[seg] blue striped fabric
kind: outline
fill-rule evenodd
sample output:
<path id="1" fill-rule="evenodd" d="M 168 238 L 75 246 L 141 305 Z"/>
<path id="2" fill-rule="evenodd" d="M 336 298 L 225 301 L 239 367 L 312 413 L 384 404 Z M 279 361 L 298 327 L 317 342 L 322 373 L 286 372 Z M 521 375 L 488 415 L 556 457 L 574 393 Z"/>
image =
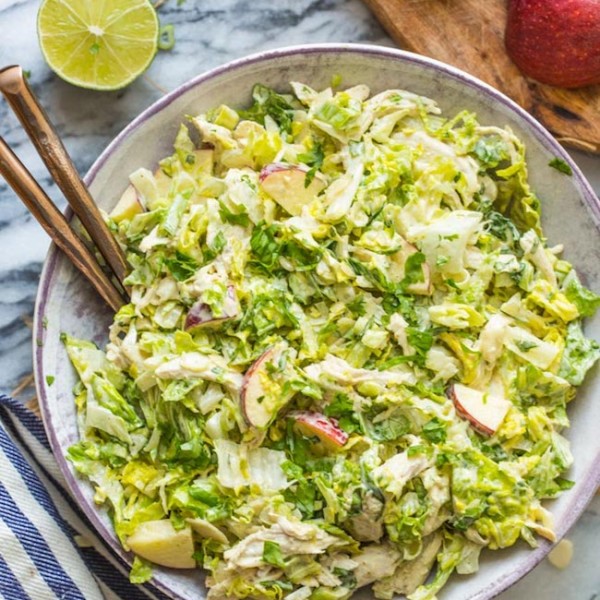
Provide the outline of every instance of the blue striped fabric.
<path id="1" fill-rule="evenodd" d="M 150 584 L 134 585 L 129 582 L 127 565 L 109 549 L 94 531 L 69 494 L 51 452 L 41 420 L 21 404 L 5 396 L 0 396 L 0 599 L 7 600 L 148 600 L 168 600 L 167 596 Z"/>
<path id="2" fill-rule="evenodd" d="M 2 556 L 0 554 L 0 593 L 5 600 L 17 600 L 21 598 L 26 598 L 27 594 L 17 579 L 12 572 Z"/>

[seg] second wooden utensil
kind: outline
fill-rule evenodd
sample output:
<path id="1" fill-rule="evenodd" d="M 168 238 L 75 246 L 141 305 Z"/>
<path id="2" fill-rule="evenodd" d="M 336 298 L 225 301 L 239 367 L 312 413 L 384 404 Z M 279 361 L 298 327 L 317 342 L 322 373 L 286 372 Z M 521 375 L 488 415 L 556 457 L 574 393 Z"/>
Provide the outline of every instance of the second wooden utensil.
<path id="1" fill-rule="evenodd" d="M 123 306 L 124 301 L 120 294 L 103 271 L 94 256 L 72 230 L 65 217 L 53 203 L 29 172 L 0 136 L 0 173 L 21 199 L 31 213 L 57 245 L 62 250 L 81 273 L 89 280 L 109 306 L 116 312 Z"/>

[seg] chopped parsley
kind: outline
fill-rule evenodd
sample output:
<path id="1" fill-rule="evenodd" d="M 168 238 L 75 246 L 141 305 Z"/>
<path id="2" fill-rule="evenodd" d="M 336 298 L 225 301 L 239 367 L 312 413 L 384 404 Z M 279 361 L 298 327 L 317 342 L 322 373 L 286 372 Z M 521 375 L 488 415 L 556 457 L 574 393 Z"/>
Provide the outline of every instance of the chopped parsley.
<path id="1" fill-rule="evenodd" d="M 573 174 L 571 167 L 562 159 L 555 157 L 547 164 L 551 167 L 560 172 L 569 176 Z"/>

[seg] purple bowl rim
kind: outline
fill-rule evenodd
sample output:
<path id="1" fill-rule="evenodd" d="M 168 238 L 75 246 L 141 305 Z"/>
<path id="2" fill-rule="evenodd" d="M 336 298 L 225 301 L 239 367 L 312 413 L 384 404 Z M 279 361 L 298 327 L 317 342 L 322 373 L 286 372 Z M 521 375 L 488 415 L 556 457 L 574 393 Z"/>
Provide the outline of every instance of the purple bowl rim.
<path id="1" fill-rule="evenodd" d="M 563 147 L 536 119 L 503 93 L 468 73 L 440 61 L 395 48 L 376 45 L 349 43 L 327 43 L 295 45 L 254 53 L 245 57 L 233 60 L 209 70 L 185 82 L 152 104 L 129 123 L 102 152 L 83 178 L 86 185 L 90 186 L 106 162 L 124 140 L 151 118 L 184 94 L 201 84 L 228 72 L 261 62 L 303 54 L 335 54 L 344 53 L 394 59 L 426 67 L 479 91 L 508 108 L 522 120 L 546 149 L 562 159 L 571 167 L 573 180 L 585 204 L 595 215 L 594 225 L 600 233 L 600 200 L 578 166 Z M 112 538 L 112 532 L 98 516 L 98 510 L 87 502 L 79 488 L 79 481 L 72 472 L 50 423 L 51 419 L 43 376 L 43 357 L 44 345 L 36 342 L 45 338 L 44 314 L 59 256 L 58 248 L 52 243 L 48 251 L 41 274 L 34 312 L 33 358 L 36 389 L 45 429 L 54 455 L 73 497 L 104 540 L 121 559 L 130 564 L 132 554 L 126 552 Z M 543 560 L 552 547 L 550 542 L 542 540 L 539 547 L 535 549 L 513 570 L 465 600 L 490 600 L 519 581 Z M 580 516 L 600 485 L 600 456 L 587 474 L 586 481 L 565 512 L 567 516 L 556 530 L 557 539 L 561 539 Z M 188 600 L 173 591 L 156 576 L 149 582 L 176 600 Z M 67 210 L 67 217 L 73 215 Z"/>

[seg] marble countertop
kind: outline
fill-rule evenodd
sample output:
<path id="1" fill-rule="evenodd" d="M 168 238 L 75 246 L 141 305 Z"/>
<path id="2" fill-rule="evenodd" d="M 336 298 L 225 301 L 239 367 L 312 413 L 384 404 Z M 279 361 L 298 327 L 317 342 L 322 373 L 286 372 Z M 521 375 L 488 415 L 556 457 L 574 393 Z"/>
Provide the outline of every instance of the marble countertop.
<path id="1" fill-rule="evenodd" d="M 38 0 L 0 0 L 0 66 L 17 63 L 31 73 L 30 81 L 62 137 L 80 172 L 84 173 L 107 144 L 135 116 L 165 93 L 205 70 L 253 52 L 295 44 L 325 42 L 358 42 L 394 46 L 392 42 L 359 0 L 221 0 L 211 3 L 200 0 L 169 0 L 159 10 L 160 22 L 175 25 L 176 45 L 170 52 L 160 52 L 147 72 L 125 90 L 112 93 L 100 93 L 75 88 L 63 82 L 51 73 L 43 60 L 38 47 L 35 24 Z M 13 394 L 25 401 L 35 396 L 31 381 L 32 360 L 31 321 L 40 272 L 48 245 L 47 236 L 4 182 L 0 181 L 0 367 L 0 393 Z M 521 582 L 500 596 L 501 600 L 600 600 L 600 570 L 597 563 L 600 550 L 600 495 L 596 497 L 568 537 L 574 542 L 575 551 L 573 563 L 561 572 L 545 561 Z M 16 152 L 60 207 L 65 205 L 43 166 L 5 103 L 0 101 L 0 134 Z M 600 158 L 573 152 L 573 156 L 600 194 Z"/>

